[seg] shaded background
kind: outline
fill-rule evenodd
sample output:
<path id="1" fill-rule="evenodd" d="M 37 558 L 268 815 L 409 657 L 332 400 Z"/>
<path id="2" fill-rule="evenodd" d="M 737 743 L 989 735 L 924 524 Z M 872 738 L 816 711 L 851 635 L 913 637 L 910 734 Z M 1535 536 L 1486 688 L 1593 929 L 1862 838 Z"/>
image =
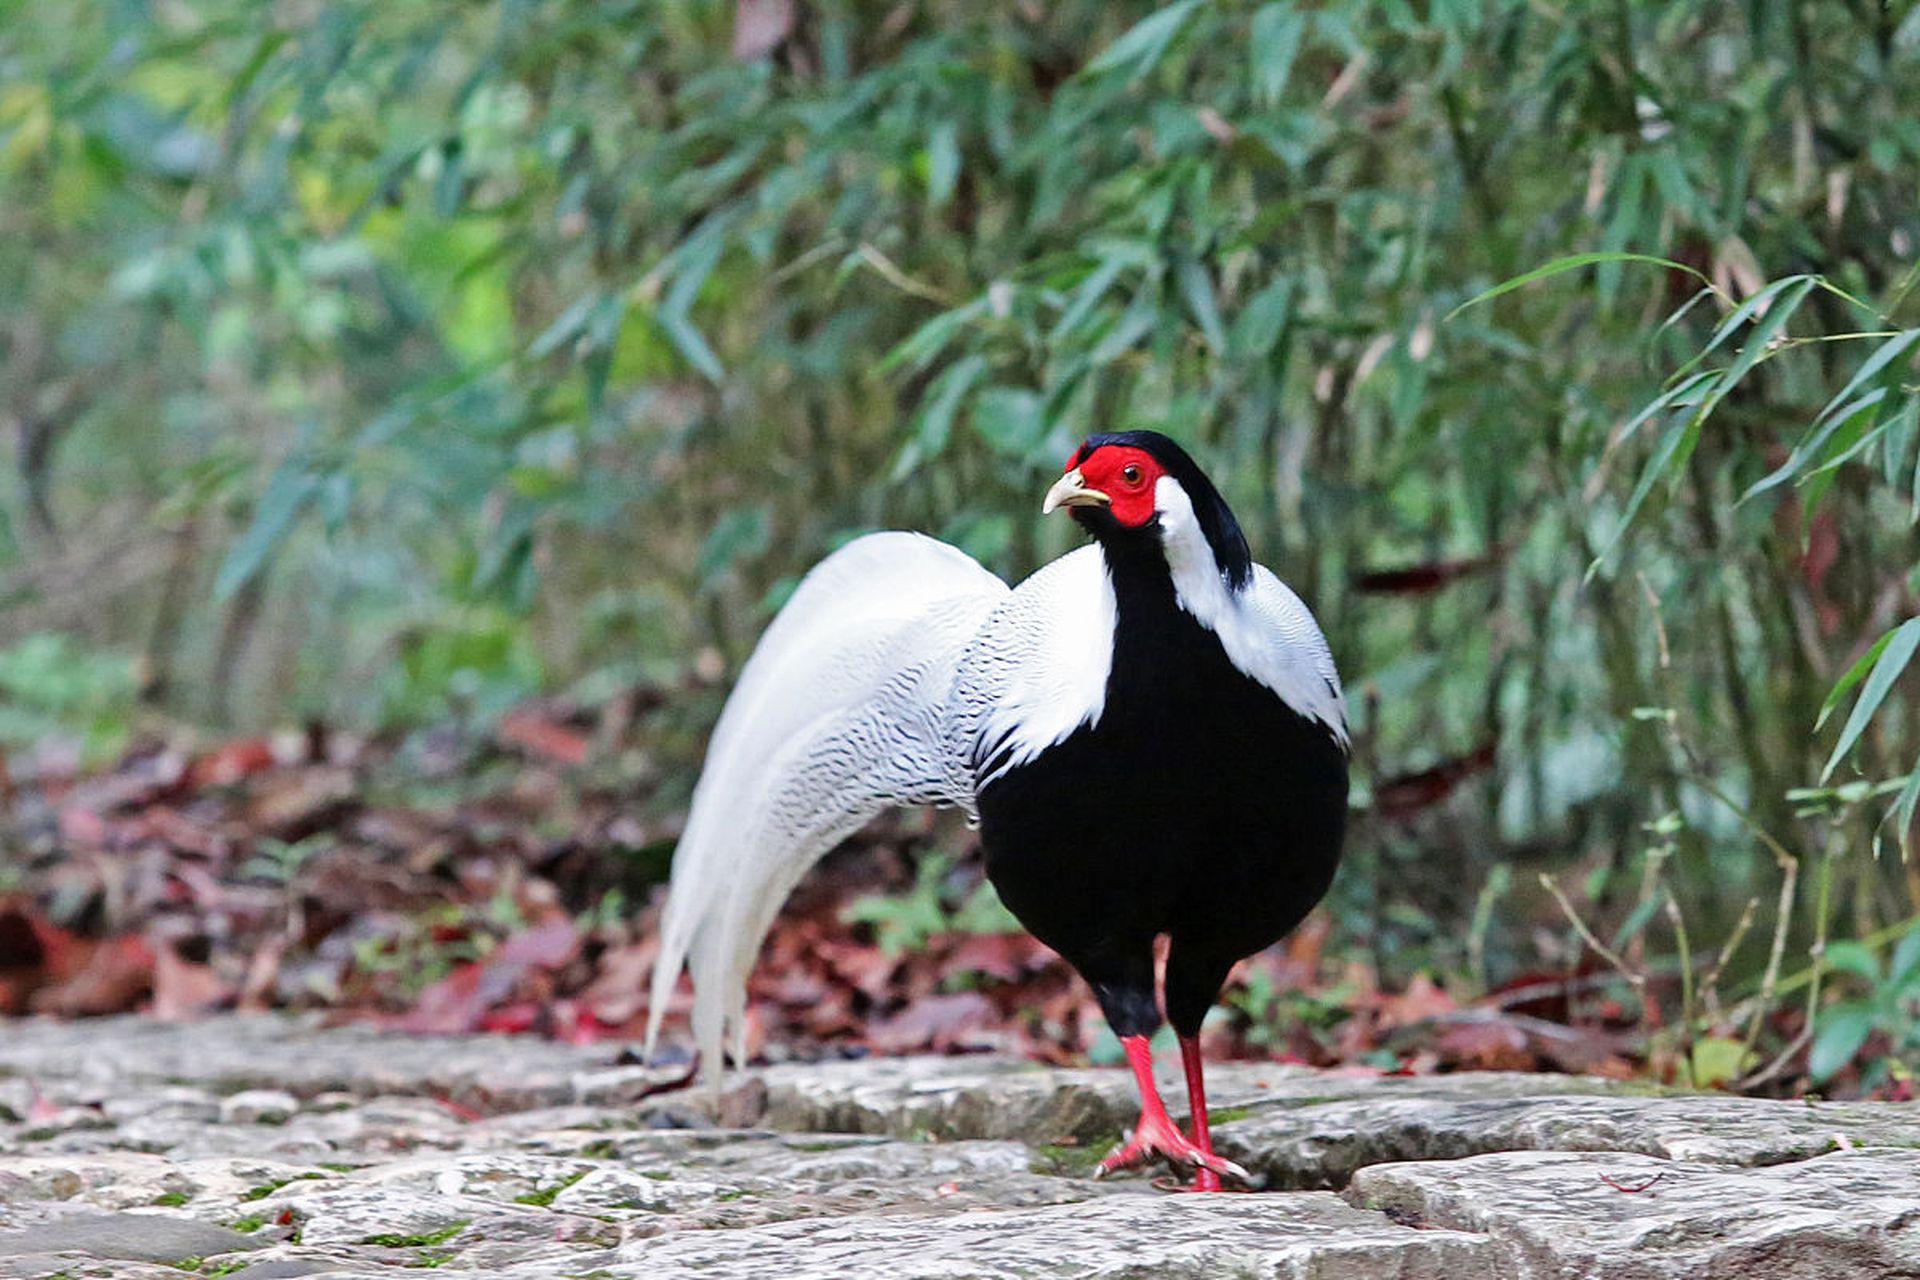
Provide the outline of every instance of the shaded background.
<path id="1" fill-rule="evenodd" d="M 120 3 L 0 8 L 0 734 L 8 772 L 0 1008 L 65 1011 L 318 1003 L 443 1026 L 493 1024 L 615 1035 L 637 1016 L 652 897 L 726 683 L 798 574 L 839 541 L 874 527 L 929 530 L 1016 578 L 1074 542 L 1036 500 L 1081 435 L 1150 426 L 1186 441 L 1220 483 L 1261 558 L 1314 602 L 1346 675 L 1357 735 L 1356 826 L 1331 911 L 1237 984 L 1218 1048 L 1385 1066 L 1552 1065 L 1902 1093 L 1920 986 L 1919 881 L 1904 853 L 1920 783 L 1920 699 L 1897 679 L 1915 645 L 1916 250 L 1920 224 L 1920 12 L 1912 3 L 1451 0 L 1172 4 L 586 0 Z M 1047 956 L 1008 934 L 958 825 L 902 818 L 836 855 L 787 916 L 756 1005 L 774 1045 L 1012 1046 L 1064 1057 L 1105 1051 L 1083 998 Z M 1454 311 L 1502 281 L 1578 252 L 1612 255 Z"/>

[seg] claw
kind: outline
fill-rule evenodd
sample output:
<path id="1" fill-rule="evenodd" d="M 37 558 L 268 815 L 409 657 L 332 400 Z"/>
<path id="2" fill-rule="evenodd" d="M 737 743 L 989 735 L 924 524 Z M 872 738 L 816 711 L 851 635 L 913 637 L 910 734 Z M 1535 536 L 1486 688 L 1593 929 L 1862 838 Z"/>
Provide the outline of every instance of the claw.
<path id="1" fill-rule="evenodd" d="M 1094 1176 L 1099 1178 L 1161 1158 L 1181 1167 L 1195 1170 L 1195 1181 L 1190 1189 L 1198 1191 L 1219 1191 L 1225 1178 L 1244 1186 L 1252 1183 L 1251 1175 L 1236 1163 L 1214 1154 L 1203 1151 L 1182 1133 L 1162 1111 L 1158 1116 L 1150 1111 L 1142 1114 L 1140 1123 L 1124 1142 L 1105 1157 L 1096 1168 Z"/>

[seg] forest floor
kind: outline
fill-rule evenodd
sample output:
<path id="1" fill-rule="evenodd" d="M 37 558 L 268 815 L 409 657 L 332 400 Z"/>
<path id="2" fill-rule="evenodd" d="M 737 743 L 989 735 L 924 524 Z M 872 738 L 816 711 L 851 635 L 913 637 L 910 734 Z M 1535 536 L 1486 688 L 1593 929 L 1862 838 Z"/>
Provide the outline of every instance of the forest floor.
<path id="1" fill-rule="evenodd" d="M 634 690 L 591 708 L 553 701 L 526 703 L 492 724 L 369 739 L 329 729 L 211 743 L 156 732 L 91 770 L 46 755 L 0 760 L 0 1013 L 81 1018 L 135 1011 L 170 1020 L 223 1011 L 315 1011 L 415 1033 L 528 1032 L 575 1043 L 631 1041 L 644 1027 L 656 914 L 712 689 Z M 1021 930 L 984 885 L 977 844 L 954 815 L 913 814 L 881 818 L 814 869 L 779 915 L 750 983 L 748 1052 L 777 1061 L 854 1055 L 996 1051 L 1065 1067 L 1120 1057 L 1088 989 L 1055 954 Z M 1240 965 L 1203 1035 L 1209 1057 L 1412 1071 L 1535 1070 L 1671 1078 L 1674 1052 L 1656 1062 L 1645 1031 L 1590 963 L 1535 966 L 1486 993 L 1455 993 L 1421 972 L 1383 977 L 1380 959 L 1338 935 L 1323 911 L 1278 947 Z M 1445 797 L 1445 778 L 1384 785 L 1401 809 Z"/>
<path id="2" fill-rule="evenodd" d="M 136 1017 L 0 1022 L 0 1276 L 176 1280 L 184 1273 L 247 1280 L 300 1276 L 393 1277 L 424 1267 L 526 1280 L 843 1277 L 1392 1277 L 1869 1278 L 1920 1274 L 1920 1103 L 1784 1102 L 1679 1093 L 1590 1077 L 1511 1073 L 1410 1076 L 1251 1063 L 1217 1063 L 1210 1072 L 1220 1147 L 1254 1172 L 1260 1194 L 1172 1195 L 1144 1176 L 1094 1182 L 1087 1169 L 1131 1120 L 1135 1103 L 1124 1071 L 1054 1068 L 997 1056 L 882 1058 L 767 1067 L 716 1093 L 671 1087 L 673 1071 L 640 1066 L 618 1046 L 509 1036 L 421 1036 L 268 1013 L 171 1023 Z"/>

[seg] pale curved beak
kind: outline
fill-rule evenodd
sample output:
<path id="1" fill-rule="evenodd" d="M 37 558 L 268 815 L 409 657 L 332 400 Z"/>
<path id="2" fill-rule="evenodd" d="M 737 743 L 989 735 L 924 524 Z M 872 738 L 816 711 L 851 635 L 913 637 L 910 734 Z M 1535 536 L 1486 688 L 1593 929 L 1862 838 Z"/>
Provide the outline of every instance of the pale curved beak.
<path id="1" fill-rule="evenodd" d="M 1076 467 L 1065 474 L 1049 489 L 1043 500 L 1042 514 L 1049 514 L 1060 507 L 1107 505 L 1111 502 L 1110 496 L 1102 491 L 1088 487 L 1080 470 Z"/>

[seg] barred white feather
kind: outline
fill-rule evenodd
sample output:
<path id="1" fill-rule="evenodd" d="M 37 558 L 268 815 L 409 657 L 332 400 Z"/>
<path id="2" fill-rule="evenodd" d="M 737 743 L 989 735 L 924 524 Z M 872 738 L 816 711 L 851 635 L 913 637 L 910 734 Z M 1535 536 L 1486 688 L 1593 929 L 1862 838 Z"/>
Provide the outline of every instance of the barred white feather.
<path id="1" fill-rule="evenodd" d="M 948 708 L 954 748 L 978 768 L 975 791 L 1009 769 L 1027 762 L 1102 714 L 1112 661 L 1117 602 L 1104 557 L 1098 545 L 1088 545 L 1057 559 L 1028 578 L 994 609 L 963 655 Z"/>
<path id="2" fill-rule="evenodd" d="M 740 1033 L 747 975 L 778 906 L 814 861 L 870 818 L 893 804 L 963 804 L 971 795 L 946 740 L 943 709 L 956 661 L 991 609 L 1009 593 L 1005 584 L 958 550 L 915 533 L 882 533 L 857 539 L 825 560 L 806 576 L 756 647 L 716 726 L 676 856 L 653 977 L 646 1044 L 650 1054 L 683 962 L 691 969 L 695 989 L 694 1026 L 704 1063 L 717 1074 L 726 1031 Z"/>

